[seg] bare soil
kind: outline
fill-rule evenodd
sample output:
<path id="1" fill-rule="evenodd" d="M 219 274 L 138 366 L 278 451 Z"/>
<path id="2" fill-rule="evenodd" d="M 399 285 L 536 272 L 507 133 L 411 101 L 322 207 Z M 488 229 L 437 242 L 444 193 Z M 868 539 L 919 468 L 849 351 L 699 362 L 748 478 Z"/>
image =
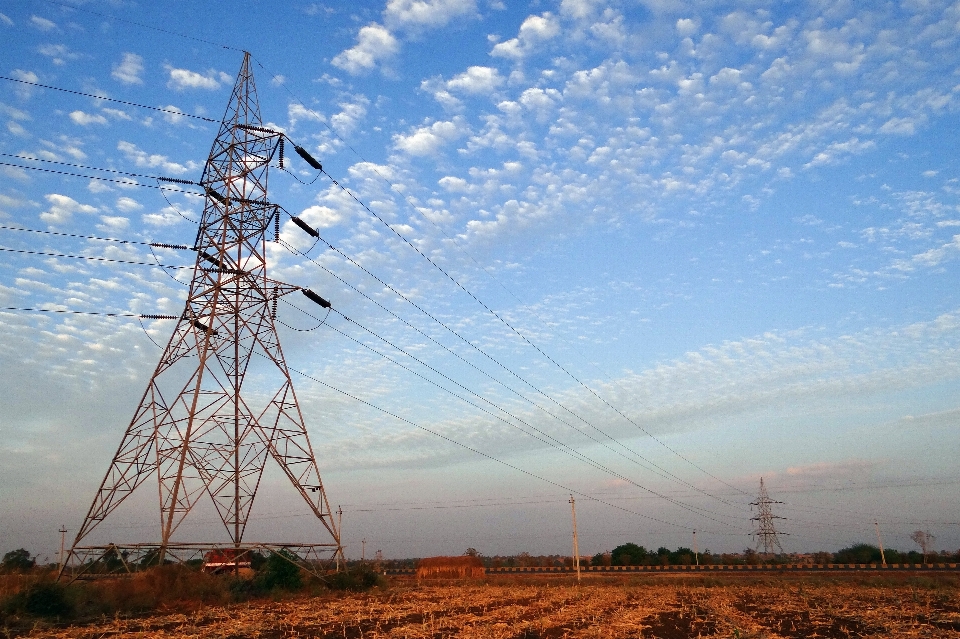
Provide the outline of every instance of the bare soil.
<path id="1" fill-rule="evenodd" d="M 315 637 L 343 639 L 382 638 L 437 639 L 445 637 L 523 639 L 595 638 L 599 637 L 681 639 L 696 637 L 765 638 L 960 637 L 960 582 L 956 577 L 890 580 L 799 578 L 718 579 L 714 578 L 666 579 L 661 578 L 588 579 L 579 587 L 570 579 L 491 579 L 480 582 L 419 582 L 396 579 L 388 590 L 357 594 L 332 593 L 319 596 L 202 608 L 185 614 L 174 610 L 133 618 L 100 619 L 67 626 L 44 622 L 22 636 L 97 639 L 109 637 L 195 637 L 279 639 L 289 637 Z"/>

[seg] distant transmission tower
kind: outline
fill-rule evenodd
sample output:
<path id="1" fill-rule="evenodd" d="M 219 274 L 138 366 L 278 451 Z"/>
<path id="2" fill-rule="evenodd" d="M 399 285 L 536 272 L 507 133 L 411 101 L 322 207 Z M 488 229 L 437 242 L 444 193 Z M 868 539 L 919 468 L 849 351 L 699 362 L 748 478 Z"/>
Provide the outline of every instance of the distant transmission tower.
<path id="1" fill-rule="evenodd" d="M 197 257 L 185 307 L 70 550 L 67 560 L 73 576 L 198 557 L 211 550 L 235 569 L 249 561 L 248 552 L 286 550 L 284 556 L 309 567 L 342 554 L 338 524 L 333 519 L 275 327 L 277 298 L 299 290 L 316 303 L 330 305 L 312 291 L 267 278 L 266 235 L 272 224 L 277 229 L 279 209 L 267 200 L 267 168 L 280 141 L 278 133 L 263 128 L 249 54 L 245 54 L 223 121 L 208 158 L 200 185 L 206 190 L 206 201 L 194 248 Z M 318 519 L 323 543 L 245 542 L 244 533 L 268 457 L 275 461 Z M 160 533 L 158 542 L 84 547 L 83 541 L 152 475 L 159 481 Z M 228 541 L 207 543 L 176 543 L 174 534 L 204 495 L 210 498 L 226 530 Z M 243 387 L 248 371 L 256 381 L 254 387 Z"/>
<path id="2" fill-rule="evenodd" d="M 757 515 L 750 520 L 757 522 L 755 530 L 752 534 L 756 541 L 756 548 L 766 554 L 773 554 L 776 548 L 782 553 L 784 552 L 777 535 L 785 534 L 777 531 L 774 523 L 774 519 L 785 519 L 773 514 L 771 505 L 784 503 L 770 499 L 768 494 L 762 476 L 760 482 L 760 491 L 757 501 L 750 503 L 757 508 Z"/>

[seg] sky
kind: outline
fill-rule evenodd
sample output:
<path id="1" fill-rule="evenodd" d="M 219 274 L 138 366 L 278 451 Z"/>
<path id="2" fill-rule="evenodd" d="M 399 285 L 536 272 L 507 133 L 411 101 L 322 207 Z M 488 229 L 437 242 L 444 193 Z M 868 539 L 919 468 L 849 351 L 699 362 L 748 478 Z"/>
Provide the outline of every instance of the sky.
<path id="1" fill-rule="evenodd" d="M 271 277 L 319 292 L 338 310 L 321 323 L 307 299 L 284 298 L 279 333 L 330 502 L 341 507 L 345 553 L 403 557 L 454 554 L 570 553 L 571 493 L 575 496 L 581 552 L 593 555 L 629 541 L 653 548 L 691 546 L 730 553 L 752 546 L 753 508 L 763 476 L 787 552 L 834 550 L 862 541 L 910 551 L 913 530 L 930 530 L 938 550 L 960 548 L 957 454 L 960 450 L 960 170 L 960 2 L 766 2 L 397 0 L 330 3 L 240 1 L 223 10 L 188 2 L 0 0 L 0 307 L 139 314 L 180 314 L 189 271 L 157 268 L 150 263 L 192 266 L 190 254 L 76 236 L 191 244 L 204 199 L 188 189 L 157 189 L 156 176 L 198 180 L 218 127 L 233 82 L 249 50 L 263 119 L 322 161 L 327 178 L 287 152 L 287 172 L 271 168 L 268 197 L 321 231 L 318 243 L 287 221 L 267 250 Z M 76 533 L 174 326 L 172 321 L 0 309 L 0 552 L 24 546 L 42 558 L 56 557 L 62 527 Z M 246 539 L 324 541 L 296 494 L 276 469 L 268 467 Z M 99 541 L 150 541 L 159 535 L 155 486 L 147 484 L 101 527 Z M 225 538 L 202 505 L 181 528 L 185 542 Z M 126 262 L 82 260 L 50 254 L 109 258 Z"/>

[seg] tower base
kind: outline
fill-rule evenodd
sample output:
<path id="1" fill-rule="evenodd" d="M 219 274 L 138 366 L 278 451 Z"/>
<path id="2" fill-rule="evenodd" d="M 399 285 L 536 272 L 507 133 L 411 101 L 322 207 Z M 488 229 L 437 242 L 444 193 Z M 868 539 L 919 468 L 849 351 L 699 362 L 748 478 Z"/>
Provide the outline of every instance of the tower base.
<path id="1" fill-rule="evenodd" d="M 184 564 L 196 566 L 210 573 L 233 573 L 249 567 L 259 557 L 277 554 L 309 574 L 321 579 L 341 568 L 342 548 L 337 544 L 245 542 L 240 544 L 224 543 L 168 543 L 165 548 L 158 543 L 109 544 L 101 546 L 73 547 L 65 559 L 57 579 L 68 582 L 129 576 L 158 565 L 162 554 L 164 564 Z"/>

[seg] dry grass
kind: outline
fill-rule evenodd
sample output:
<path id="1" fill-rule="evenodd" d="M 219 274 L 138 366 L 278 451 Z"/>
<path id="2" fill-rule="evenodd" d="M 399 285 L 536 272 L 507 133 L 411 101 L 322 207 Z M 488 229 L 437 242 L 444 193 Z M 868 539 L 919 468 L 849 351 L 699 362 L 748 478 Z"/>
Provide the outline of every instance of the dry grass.
<path id="1" fill-rule="evenodd" d="M 569 580 L 492 579 L 485 582 L 437 584 L 395 581 L 389 590 L 363 594 L 327 594 L 282 601 L 263 601 L 225 606 L 208 606 L 185 612 L 174 611 L 137 618 L 116 618 L 67 627 L 35 627 L 24 636 L 77 638 L 126 637 L 204 637 L 241 638 L 322 637 L 342 639 L 381 638 L 435 639 L 442 637 L 525 639 L 573 637 L 656 637 L 672 639 L 691 637 L 790 638 L 813 637 L 960 637 L 960 583 L 955 577 L 884 579 L 769 578 L 676 578 L 590 579 L 578 588 Z"/>

